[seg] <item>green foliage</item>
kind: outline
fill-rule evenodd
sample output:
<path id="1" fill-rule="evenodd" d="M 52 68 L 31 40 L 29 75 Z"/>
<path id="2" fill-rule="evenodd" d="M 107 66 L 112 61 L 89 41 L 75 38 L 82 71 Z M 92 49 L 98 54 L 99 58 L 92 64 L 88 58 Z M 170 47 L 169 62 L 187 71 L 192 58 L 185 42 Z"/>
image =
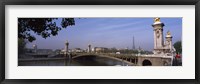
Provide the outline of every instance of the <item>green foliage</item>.
<path id="1" fill-rule="evenodd" d="M 56 20 L 59 18 L 18 18 L 18 38 L 22 39 L 26 39 L 31 42 L 37 39 L 30 33 L 33 32 L 38 35 L 42 36 L 44 38 L 50 37 L 51 35 L 54 36 L 58 34 L 58 31 L 62 30 L 62 28 L 68 28 L 66 27 L 70 26 L 75 25 L 75 21 L 74 18 L 62 18 L 62 20 L 60 24 L 63 27 L 58 27 L 58 26 L 55 21 Z"/>
<path id="2" fill-rule="evenodd" d="M 18 39 L 18 54 L 23 54 L 25 52 L 27 41 L 26 41 L 23 39 Z"/>
<path id="3" fill-rule="evenodd" d="M 176 50 L 176 53 L 182 53 L 182 42 L 180 41 L 178 41 L 173 44 L 175 45 L 173 45 Z"/>

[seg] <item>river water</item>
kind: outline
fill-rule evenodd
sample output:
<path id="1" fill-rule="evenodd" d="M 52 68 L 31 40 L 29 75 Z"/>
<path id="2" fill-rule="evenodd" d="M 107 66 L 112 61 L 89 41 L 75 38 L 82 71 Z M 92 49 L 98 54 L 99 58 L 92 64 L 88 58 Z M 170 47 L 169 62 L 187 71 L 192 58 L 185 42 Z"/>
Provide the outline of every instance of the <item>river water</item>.
<path id="1" fill-rule="evenodd" d="M 127 64 L 122 61 L 115 60 L 103 57 L 91 56 L 90 57 L 84 56 L 86 57 L 81 57 L 71 60 L 68 59 L 64 60 L 65 59 L 56 60 L 40 61 L 19 61 L 18 64 L 20 66 L 127 66 Z"/>

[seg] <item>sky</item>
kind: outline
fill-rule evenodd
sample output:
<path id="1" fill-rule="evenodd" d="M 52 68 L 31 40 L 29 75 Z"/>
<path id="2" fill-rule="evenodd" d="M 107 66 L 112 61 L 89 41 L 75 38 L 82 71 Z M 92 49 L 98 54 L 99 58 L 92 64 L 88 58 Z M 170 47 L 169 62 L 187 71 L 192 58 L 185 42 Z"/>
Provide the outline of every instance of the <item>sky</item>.
<path id="1" fill-rule="evenodd" d="M 69 49 L 79 48 L 83 49 L 87 49 L 89 43 L 93 47 L 102 47 L 122 49 L 129 48 L 127 49 L 132 49 L 133 43 L 133 35 L 134 37 L 135 48 L 141 47 L 142 49 L 152 51 L 153 49 L 154 44 L 153 39 L 153 29 L 152 25 L 154 22 L 154 18 L 75 18 L 75 25 L 73 26 L 68 27 L 58 32 L 58 35 L 49 37 L 45 39 L 40 36 L 36 35 L 35 34 L 36 40 L 31 43 L 29 43 L 25 46 L 28 48 L 32 48 L 32 45 L 35 44 L 37 45 L 38 49 L 54 49 L 52 50 L 59 49 L 64 49 L 66 40 L 68 40 L 69 44 Z M 170 31 L 172 36 L 173 36 L 172 41 L 173 44 L 177 41 L 181 41 L 182 37 L 182 18 L 162 18 L 160 19 L 165 25 L 163 28 L 163 34 L 165 38 L 167 31 Z M 59 27 L 60 26 L 61 18 L 59 18 L 56 22 Z"/>

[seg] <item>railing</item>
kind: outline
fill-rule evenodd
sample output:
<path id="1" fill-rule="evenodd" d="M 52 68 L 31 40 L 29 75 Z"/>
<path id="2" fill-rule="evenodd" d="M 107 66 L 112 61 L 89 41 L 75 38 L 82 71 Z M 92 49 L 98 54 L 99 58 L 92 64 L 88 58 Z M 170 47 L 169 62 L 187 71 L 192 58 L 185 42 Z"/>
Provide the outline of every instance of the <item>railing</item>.
<path id="1" fill-rule="evenodd" d="M 138 56 L 131 54 L 121 54 L 107 53 L 77 53 L 73 55 L 72 54 L 72 58 L 81 57 L 81 56 L 90 55 L 103 56 L 116 59 L 121 61 L 125 61 L 127 63 L 131 64 L 132 62 L 132 65 L 137 65 L 138 61 Z"/>

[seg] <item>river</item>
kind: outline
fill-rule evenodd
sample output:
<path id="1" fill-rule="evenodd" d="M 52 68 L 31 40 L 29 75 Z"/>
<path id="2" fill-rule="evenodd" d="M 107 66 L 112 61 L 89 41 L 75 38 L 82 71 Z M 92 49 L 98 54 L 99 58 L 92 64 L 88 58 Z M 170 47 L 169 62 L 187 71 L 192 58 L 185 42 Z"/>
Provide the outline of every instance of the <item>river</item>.
<path id="1" fill-rule="evenodd" d="M 42 60 L 28 61 L 20 61 L 18 62 L 18 66 L 125 66 L 129 65 L 127 64 L 122 61 L 120 61 L 116 60 L 103 57 L 91 56 L 83 56 L 85 57 L 81 57 L 71 60 L 67 59 L 51 60 L 44 60 L 46 61 Z"/>

